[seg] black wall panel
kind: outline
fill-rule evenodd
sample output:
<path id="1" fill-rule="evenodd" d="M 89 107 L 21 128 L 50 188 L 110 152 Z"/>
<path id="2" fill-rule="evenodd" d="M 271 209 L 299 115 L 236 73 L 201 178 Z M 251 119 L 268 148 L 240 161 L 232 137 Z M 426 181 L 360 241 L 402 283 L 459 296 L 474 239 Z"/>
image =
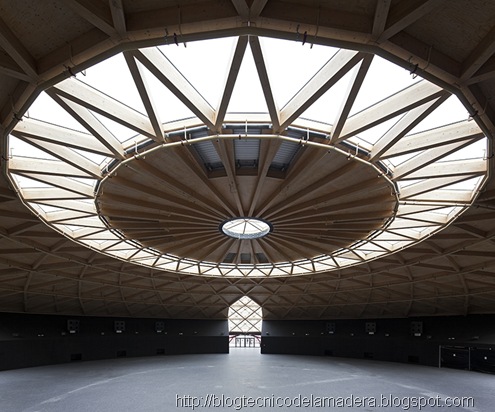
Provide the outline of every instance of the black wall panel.
<path id="1" fill-rule="evenodd" d="M 267 320 L 263 322 L 261 352 L 265 353 L 298 354 L 358 358 L 421 364 L 425 365 L 460 368 L 490 372 L 495 372 L 495 315 L 472 315 L 464 317 L 435 317 L 391 319 L 336 320 L 330 319 L 319 321 L 289 321 Z M 414 321 L 414 331 L 411 325 Z"/>
<path id="2" fill-rule="evenodd" d="M 214 353 L 228 353 L 228 329 L 227 320 L 160 320 L 164 327 L 156 329 L 157 319 L 83 317 L 0 313 L 0 370 L 59 363 L 125 357 L 165 355 L 173 354 Z M 116 322 L 125 322 L 125 328 L 115 328 Z M 69 325 L 73 325 L 78 322 L 78 327 L 75 332 Z"/>

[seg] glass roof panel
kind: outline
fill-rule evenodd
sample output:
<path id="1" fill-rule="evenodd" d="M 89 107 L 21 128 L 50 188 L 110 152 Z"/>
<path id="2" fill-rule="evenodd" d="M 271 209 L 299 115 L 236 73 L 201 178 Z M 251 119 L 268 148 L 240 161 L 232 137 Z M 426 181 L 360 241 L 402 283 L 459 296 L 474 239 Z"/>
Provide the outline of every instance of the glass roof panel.
<path id="1" fill-rule="evenodd" d="M 48 184 L 22 175 L 14 174 L 13 175 L 18 185 L 24 188 L 24 189 L 31 188 L 49 188 L 54 186 Z"/>
<path id="2" fill-rule="evenodd" d="M 268 74 L 275 100 L 279 108 L 282 108 L 331 57 L 336 53 L 338 49 L 314 44 L 311 48 L 311 45 L 309 42 L 304 45 L 300 42 L 291 42 L 291 48 L 287 47 L 287 41 L 279 39 L 263 37 L 261 42 Z"/>
<path id="3" fill-rule="evenodd" d="M 423 93 L 439 90 L 425 81 L 417 88 L 420 78 L 375 56 L 346 122 L 349 130 L 366 130 L 337 143 L 327 140 L 341 106 L 346 102 L 351 71 L 313 103 L 309 95 L 310 106 L 279 135 L 279 131 L 265 132 L 270 122 L 262 84 L 248 43 L 223 123 L 241 123 L 268 135 L 259 138 L 280 139 L 279 151 L 272 154 L 265 182 L 272 192 L 261 194 L 264 201 L 276 193 L 285 193 L 283 185 L 295 181 L 290 175 L 297 167 L 284 174 L 288 162 L 298 162 L 301 147 L 323 145 L 319 140 L 332 144 L 332 150 L 343 156 L 356 145 L 367 150 L 356 151 L 357 158 L 347 158 L 379 174 L 389 166 L 383 181 L 390 186 L 395 203 L 382 226 L 357 239 L 346 239 L 346 245 L 328 255 L 309 252 L 307 257 L 297 256 L 295 260 L 260 264 L 245 264 L 198 261 L 188 256 L 177 257 L 147 246 L 146 242 L 130 236 L 102 214 L 91 191 L 76 182 L 99 188 L 109 180 L 100 176 L 101 167 L 112 165 L 103 173 L 106 177 L 133 160 L 132 154 L 122 154 L 121 141 L 127 150 L 142 143 L 138 155 L 143 160 L 156 150 L 165 150 L 153 140 L 118 122 L 137 124 L 149 134 L 153 133 L 150 120 L 124 56 L 117 55 L 77 75 L 78 80 L 109 96 L 92 99 L 118 112 L 120 106 L 112 103 L 118 101 L 138 111 L 121 108 L 131 119 L 116 117 L 117 122 L 94 112 L 95 118 L 116 137 L 108 136 L 104 142 L 109 156 L 91 154 L 85 149 L 103 145 L 84 143 L 84 149 L 67 149 L 62 140 L 44 144 L 42 133 L 35 135 L 33 145 L 11 135 L 9 139 L 9 154 L 13 156 L 9 163 L 11 180 L 34 212 L 42 215 L 52 214 L 50 224 L 70 237 L 113 256 L 160 269 L 197 275 L 247 277 L 304 275 L 308 273 L 325 272 L 360 263 L 361 259 L 370 259 L 417 242 L 451 222 L 473 198 L 485 177 L 479 175 L 483 161 L 469 163 L 464 174 L 451 179 L 440 174 L 443 167 L 460 167 L 451 160 L 485 159 L 487 138 L 463 147 L 456 143 L 445 147 L 455 152 L 437 161 L 439 150 L 433 151 L 425 144 L 416 143 L 412 137 L 401 146 L 393 139 L 388 147 L 380 149 L 381 139 L 401 116 L 381 122 L 388 116 L 371 110 L 355 118 L 351 116 L 408 87 L 408 96 L 421 112 L 420 104 L 413 100 L 416 89 Z M 177 45 L 172 43 L 159 47 L 169 60 L 163 60 L 163 75 L 180 78 L 185 90 L 170 89 L 159 80 L 138 62 L 148 87 L 146 91 L 155 105 L 157 118 L 173 141 L 178 131 L 192 134 L 201 141 L 184 163 L 198 161 L 200 168 L 214 162 L 218 170 L 208 168 L 212 176 L 200 175 L 208 187 L 214 187 L 215 195 L 211 205 L 216 210 L 216 198 L 221 198 L 223 185 L 242 192 L 237 206 L 247 203 L 258 177 L 244 168 L 242 178 L 236 179 L 237 170 L 218 174 L 229 154 L 218 153 L 217 143 L 223 136 L 218 130 L 209 130 L 194 113 L 209 113 L 210 122 L 214 122 L 218 104 L 224 94 L 224 86 L 237 38 L 224 38 Z M 337 49 L 305 43 L 266 38 L 260 40 L 272 90 L 279 108 L 293 97 L 335 53 Z M 31 118 L 88 133 L 82 126 L 46 94 L 42 93 L 29 110 Z M 451 97 L 407 135 L 427 130 L 466 119 L 467 111 L 455 97 Z M 261 141 L 251 136 L 245 140 L 239 140 L 226 144 L 233 162 L 249 162 L 254 170 L 263 154 Z M 268 261 L 255 256 L 285 256 L 277 249 L 286 247 L 282 241 L 257 250 L 253 246 L 239 247 L 239 254 L 252 255 L 254 261 Z M 139 201 L 121 201 L 119 206 L 125 213 L 142 210 Z M 72 179 L 70 175 L 84 175 L 73 163 L 81 159 L 92 179 Z M 181 186 L 174 189 L 179 194 L 197 192 L 181 174 Z M 304 143 L 300 136 L 291 141 L 295 128 L 314 135 Z M 208 223 L 217 237 L 220 222 Z M 294 99 L 292 109 L 302 110 L 299 99 Z M 27 161 L 19 156 L 58 161 Z M 357 192 L 348 192 L 349 199 L 359 199 Z M 153 213 L 153 208 L 148 204 L 142 214 Z M 386 159 L 386 150 L 391 154 L 409 152 Z M 188 171 L 187 166 L 193 171 L 198 165 L 178 165 Z M 374 155 L 373 164 L 368 163 L 368 150 Z M 188 200 L 183 199 L 176 208 L 187 206 Z M 411 181 L 401 180 L 400 166 L 406 179 L 410 175 Z M 253 224 L 248 243 L 253 232 L 262 230 Z M 227 211 L 232 205 L 228 201 L 223 206 Z M 203 220 L 211 219 L 208 213 L 203 213 Z M 230 220 L 235 213 L 230 213 L 223 221 Z M 116 193 L 123 194 L 126 188 L 119 188 Z M 197 92 L 206 99 L 209 105 L 199 98 Z M 156 161 L 150 168 L 163 166 Z M 350 181 L 361 176 L 349 175 Z M 133 182 L 132 176 L 121 179 Z M 49 194 L 43 194 L 43 188 L 49 189 Z M 83 102 L 79 107 L 87 113 Z M 171 196 L 167 205 L 175 203 Z M 419 173 L 427 166 L 428 173 Z M 415 204 L 406 204 L 413 197 Z M 75 154 L 91 160 L 86 162 Z M 51 149 L 59 158 L 49 154 Z M 20 125 L 16 133 L 23 133 Z"/>
<path id="4" fill-rule="evenodd" d="M 162 52 L 174 65 L 204 98 L 213 108 L 217 108 L 221 99 L 224 85 L 226 80 L 237 38 L 233 37 L 189 42 L 187 42 L 187 48 L 182 43 L 178 46 L 172 43 L 158 47 Z M 200 66 L 201 70 L 197 70 Z"/>
<path id="5" fill-rule="evenodd" d="M 468 113 L 466 109 L 454 95 L 452 95 L 435 110 L 433 115 L 428 116 L 420 123 L 411 130 L 408 134 L 409 135 L 428 130 L 438 127 L 458 122 L 468 118 Z"/>
<path id="6" fill-rule="evenodd" d="M 369 145 L 373 145 L 377 143 L 402 117 L 402 114 L 387 121 L 381 123 L 369 129 L 359 133 L 358 137 Z"/>
<path id="7" fill-rule="evenodd" d="M 247 46 L 244 56 L 231 97 L 227 110 L 229 112 L 238 112 L 243 113 L 247 112 L 252 113 L 266 113 L 268 110 L 266 102 L 258 75 L 251 48 Z"/>
<path id="8" fill-rule="evenodd" d="M 336 84 L 323 94 L 320 98 L 301 114 L 301 118 L 316 119 L 331 125 L 335 123 L 341 109 L 341 103 L 347 96 L 347 92 L 352 76 L 352 70 L 336 83 Z M 339 101 L 339 105 L 335 103 Z"/>
<path id="9" fill-rule="evenodd" d="M 143 137 L 141 136 L 135 131 L 113 120 L 98 113 L 92 112 L 92 113 L 100 123 L 104 125 L 107 130 L 121 143 L 126 142 L 130 140 L 135 141 L 142 141 Z"/>
<path id="10" fill-rule="evenodd" d="M 17 157 L 23 157 L 35 159 L 58 160 L 57 158 L 50 154 L 42 150 L 37 148 L 26 142 L 16 137 L 11 135 L 9 138 L 9 155 Z"/>
<path id="11" fill-rule="evenodd" d="M 85 83 L 141 113 L 142 114 L 146 113 L 145 109 L 123 55 L 119 53 L 85 70 L 84 74 L 77 74 L 77 79 Z"/>
<path id="12" fill-rule="evenodd" d="M 367 108 L 393 94 L 421 80 L 419 76 L 415 78 L 406 70 L 387 61 L 379 56 L 375 56 L 370 67 L 350 113 L 351 116 Z"/>
<path id="13" fill-rule="evenodd" d="M 443 158 L 442 162 L 454 161 L 457 160 L 480 159 L 486 159 L 487 147 L 487 139 L 483 138 L 470 144 L 462 150 L 453 153 Z"/>
<path id="14" fill-rule="evenodd" d="M 158 116 L 161 122 L 164 123 L 186 118 L 195 117 L 194 113 L 155 76 L 145 67 L 140 62 L 136 62 L 141 69 L 150 90 L 153 91 L 152 97 L 157 111 Z"/>
<path id="15" fill-rule="evenodd" d="M 30 118 L 41 120 L 45 122 L 53 124 L 86 133 L 88 132 L 81 124 L 65 110 L 45 92 L 43 90 L 30 107 L 26 115 Z"/>

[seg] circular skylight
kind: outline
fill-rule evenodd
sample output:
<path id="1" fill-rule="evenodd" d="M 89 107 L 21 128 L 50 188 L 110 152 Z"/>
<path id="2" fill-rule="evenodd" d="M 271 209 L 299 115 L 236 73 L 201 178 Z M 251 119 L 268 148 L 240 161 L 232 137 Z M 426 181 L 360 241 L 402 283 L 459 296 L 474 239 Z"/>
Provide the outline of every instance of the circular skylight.
<path id="1" fill-rule="evenodd" d="M 267 235 L 271 230 L 270 225 L 266 222 L 262 220 L 254 218 L 248 218 L 244 217 L 242 218 L 237 218 L 229 220 L 223 223 L 220 228 L 223 233 L 228 236 L 237 239 L 255 239 L 263 237 Z"/>
<path id="2" fill-rule="evenodd" d="M 259 37 L 254 35 L 189 42 L 186 48 L 172 44 L 134 50 L 128 49 L 43 91 L 9 136 L 8 175 L 24 203 L 46 224 L 73 240 L 101 253 L 154 269 L 206 276 L 258 277 L 302 275 L 336 270 L 391 254 L 420 242 L 447 226 L 472 204 L 487 175 L 486 138 L 456 97 L 440 87 L 372 54 L 318 45 L 310 48 L 293 41 Z M 210 59 L 216 55 L 215 64 L 196 64 Z"/>

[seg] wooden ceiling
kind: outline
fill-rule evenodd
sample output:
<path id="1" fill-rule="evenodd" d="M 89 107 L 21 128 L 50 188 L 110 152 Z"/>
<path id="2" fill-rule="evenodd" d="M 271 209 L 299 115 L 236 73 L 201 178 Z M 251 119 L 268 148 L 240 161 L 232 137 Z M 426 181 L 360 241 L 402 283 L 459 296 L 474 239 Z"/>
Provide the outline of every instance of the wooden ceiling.
<path id="1" fill-rule="evenodd" d="M 248 264 L 291 261 L 310 258 L 346 247 L 358 239 L 364 238 L 384 224 L 393 214 L 396 201 L 391 185 L 384 179 L 377 178 L 377 173 L 371 166 L 355 161 L 348 161 L 345 155 L 334 153 L 330 154 L 324 149 L 309 147 L 293 167 L 304 164 L 305 173 L 298 173 L 292 178 L 259 178 L 258 174 L 242 174 L 242 167 L 235 179 L 236 187 L 233 191 L 227 175 L 204 179 L 191 171 L 190 165 L 183 162 L 184 157 L 175 150 L 159 150 L 128 163 L 116 171 L 100 185 L 99 210 L 111 227 L 118 229 L 129 239 L 136 239 L 144 245 L 168 253 L 201 261 L 225 262 Z M 229 238 L 218 229 L 222 223 L 238 216 L 253 216 L 270 222 L 274 228 L 273 233 L 259 239 L 247 240 Z M 232 139 L 215 143 L 225 147 L 220 153 L 231 154 L 224 164 L 235 166 L 232 175 L 236 174 Z M 270 152 L 272 146 L 279 147 L 279 141 L 274 139 L 262 141 L 265 150 Z M 323 152 L 322 161 L 309 162 L 316 152 Z M 177 150 L 188 151 L 190 147 L 181 146 Z M 189 193 L 184 199 L 178 199 L 181 193 Z M 268 165 L 261 164 L 260 168 L 268 170 Z M 290 187 L 291 196 L 285 195 Z"/>
<path id="2" fill-rule="evenodd" d="M 230 304 L 245 295 L 262 305 L 264 318 L 291 319 L 348 318 L 491 313 L 495 311 L 495 184 L 492 176 L 469 210 L 445 230 L 410 248 L 364 264 L 326 273 L 295 277 L 263 278 L 211 278 L 164 272 L 120 261 L 74 243 L 45 225 L 23 205 L 4 174 L 0 180 L 0 310 L 14 312 L 186 318 L 225 318 Z M 269 0 L 177 1 L 118 1 L 55 0 L 48 3 L 31 0 L 0 0 L 0 117 L 2 132 L 2 168 L 4 173 L 8 160 L 6 137 L 21 119 L 31 103 L 41 91 L 108 56 L 131 47 L 161 44 L 168 33 L 167 41 L 174 41 L 173 32 L 183 42 L 223 35 L 250 33 L 288 38 L 305 35 L 316 43 L 344 46 L 378 54 L 440 85 L 458 96 L 490 141 L 490 170 L 493 174 L 492 141 L 495 128 L 492 98 L 495 94 L 495 19 L 495 1 L 398 0 L 313 2 Z M 102 213 L 124 232 L 131 233 L 135 228 L 122 224 L 115 212 L 134 211 L 133 207 L 114 206 L 116 197 L 136 175 L 121 173 L 108 181 L 100 205 Z M 209 252 L 212 259 L 220 261 L 227 250 L 205 250 L 203 243 L 183 245 L 175 243 L 177 253 L 188 253 L 199 259 Z M 146 181 L 166 171 L 157 168 L 168 154 L 162 152 L 154 158 L 149 157 L 139 171 Z M 214 207 L 255 210 L 248 197 L 234 199 L 226 191 Z M 280 243 L 286 245 L 285 252 L 267 247 L 260 251 L 273 258 L 284 253 L 292 255 L 299 248 L 285 238 Z M 130 206 L 153 188 L 151 184 L 127 194 Z M 218 221 L 232 216 L 225 214 L 208 223 L 213 242 L 218 233 Z M 187 184 L 187 190 L 208 191 L 214 187 L 203 187 L 191 177 Z M 274 202 L 269 216 L 275 222 L 281 206 Z M 246 174 L 243 178 L 255 191 L 256 179 Z M 219 177 L 216 193 L 222 193 L 225 177 Z M 140 232 L 142 242 L 152 242 L 149 232 Z M 333 174 L 338 166 L 333 167 L 319 172 Z M 389 207 L 385 202 L 377 212 L 386 212 Z M 308 181 L 300 179 L 300 191 Z M 247 249 L 253 256 L 258 251 Z M 351 195 L 359 199 L 359 191 Z"/>

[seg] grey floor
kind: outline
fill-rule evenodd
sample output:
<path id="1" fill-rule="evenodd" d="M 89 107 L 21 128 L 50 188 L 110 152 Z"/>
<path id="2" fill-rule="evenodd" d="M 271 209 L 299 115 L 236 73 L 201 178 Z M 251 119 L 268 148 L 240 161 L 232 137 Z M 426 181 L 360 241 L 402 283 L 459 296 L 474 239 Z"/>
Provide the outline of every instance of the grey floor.
<path id="1" fill-rule="evenodd" d="M 54 412 L 173 411 L 202 410 L 229 411 L 242 410 L 275 411 L 286 410 L 327 411 L 331 410 L 354 411 L 406 410 L 491 412 L 495 410 L 495 376 L 482 373 L 373 361 L 323 357 L 276 355 L 261 355 L 258 349 L 232 348 L 230 354 L 169 356 L 142 358 L 128 358 L 40 367 L 0 372 L 0 412 L 24 412 L 47 411 Z M 433 402 L 434 398 L 443 402 L 449 397 L 473 397 L 474 407 L 411 407 L 411 403 Z M 387 401 L 396 403 L 391 407 L 379 407 L 383 398 L 386 406 Z M 250 405 L 250 402 L 266 402 L 263 407 Z M 270 402 L 289 405 L 291 407 L 270 406 Z M 314 402 L 305 408 L 299 407 L 300 402 Z"/>

